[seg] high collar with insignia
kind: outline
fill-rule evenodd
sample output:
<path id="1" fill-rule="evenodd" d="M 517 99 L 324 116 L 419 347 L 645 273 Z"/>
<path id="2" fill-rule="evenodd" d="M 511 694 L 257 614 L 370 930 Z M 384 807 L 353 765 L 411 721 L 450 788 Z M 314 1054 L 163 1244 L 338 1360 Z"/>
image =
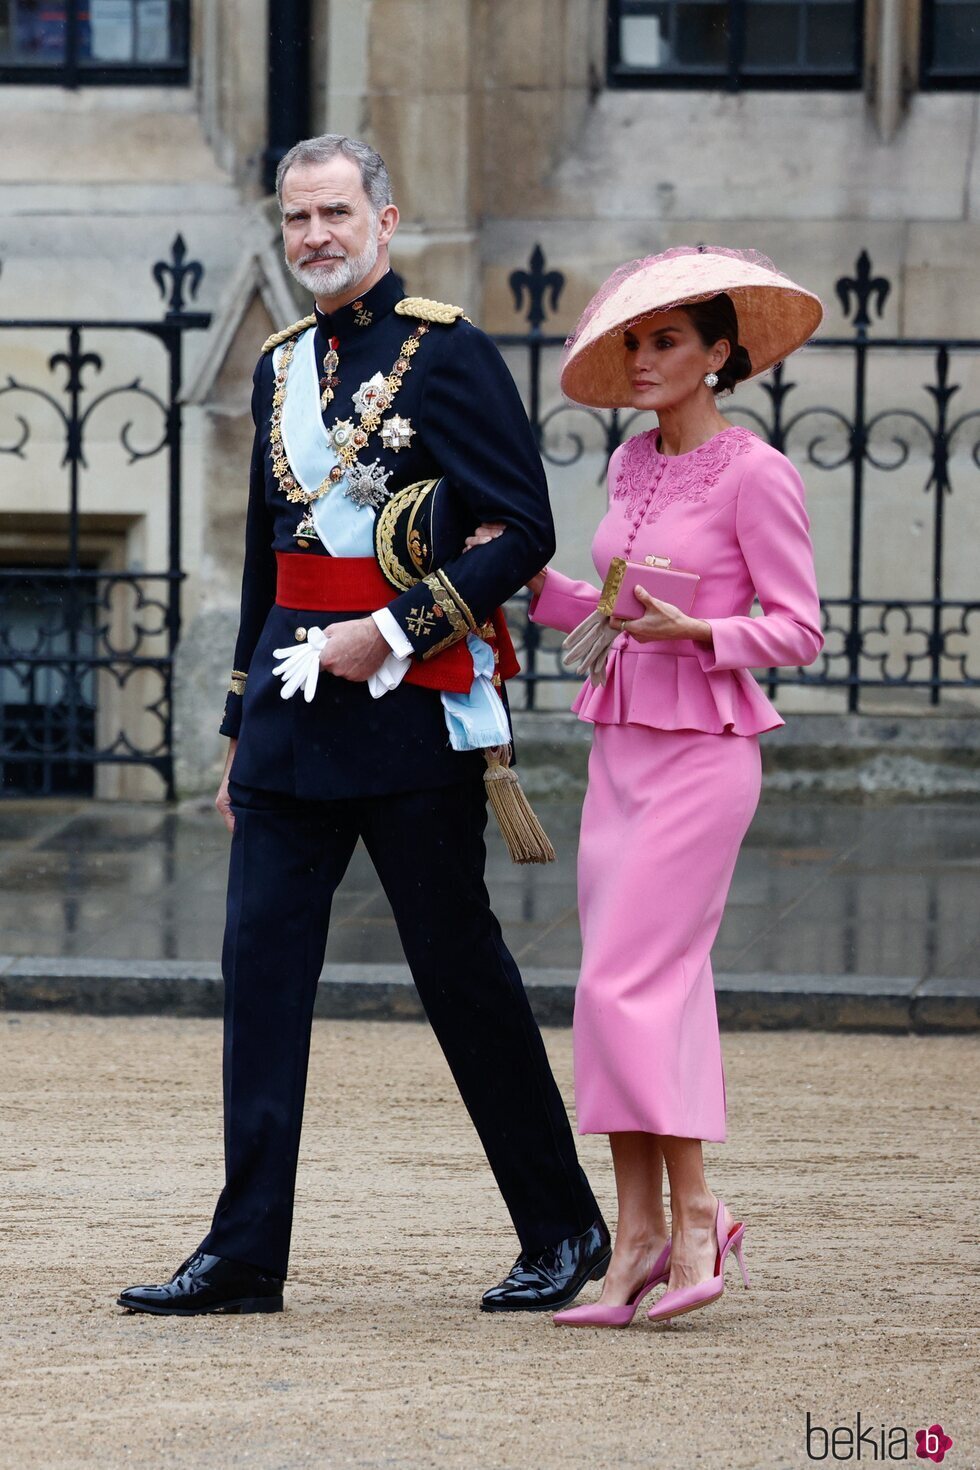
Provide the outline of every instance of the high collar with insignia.
<path id="1" fill-rule="evenodd" d="M 389 270 L 377 283 L 366 292 L 332 313 L 326 313 L 315 307 L 315 319 L 325 337 L 338 337 L 342 346 L 344 342 L 362 336 L 368 328 L 389 315 L 403 296 L 403 289 L 394 273 Z"/>
<path id="2" fill-rule="evenodd" d="M 336 338 L 339 346 L 363 336 L 368 326 L 386 318 L 393 312 L 400 316 L 432 324 L 451 325 L 460 319 L 468 321 L 462 307 L 422 297 L 407 297 L 402 294 L 398 277 L 390 271 L 370 290 L 333 313 L 327 314 L 317 308 L 308 316 L 269 336 L 263 344 L 262 352 L 269 352 L 279 345 L 297 336 L 308 327 L 317 325 L 325 339 Z"/>

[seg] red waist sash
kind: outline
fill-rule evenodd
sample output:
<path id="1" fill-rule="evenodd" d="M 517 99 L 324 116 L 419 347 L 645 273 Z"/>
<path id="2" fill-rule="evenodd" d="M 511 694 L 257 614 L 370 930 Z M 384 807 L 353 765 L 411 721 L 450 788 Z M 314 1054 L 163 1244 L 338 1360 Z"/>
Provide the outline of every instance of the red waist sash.
<path id="1" fill-rule="evenodd" d="M 372 557 L 345 558 L 330 556 L 309 556 L 299 553 L 276 552 L 277 570 L 276 605 L 295 610 L 327 612 L 373 612 L 393 601 L 396 596 Z M 469 693 L 473 679 L 473 660 L 465 640 L 461 640 L 426 660 L 414 658 L 405 676 L 405 682 L 445 692 Z M 513 677 L 520 669 L 502 610 L 498 609 L 479 631 L 480 636 L 494 648 L 495 680 Z"/>

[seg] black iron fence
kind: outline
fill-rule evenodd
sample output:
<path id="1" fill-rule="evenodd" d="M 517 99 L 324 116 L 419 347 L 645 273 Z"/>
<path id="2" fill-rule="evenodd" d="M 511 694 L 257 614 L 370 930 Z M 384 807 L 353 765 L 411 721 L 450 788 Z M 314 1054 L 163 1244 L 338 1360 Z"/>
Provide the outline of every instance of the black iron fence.
<path id="1" fill-rule="evenodd" d="M 188 259 L 183 238 L 175 237 L 169 258 L 151 268 L 166 308 L 160 320 L 73 320 L 0 319 L 5 361 L 24 364 L 31 377 L 7 375 L 0 382 L 0 453 L 24 464 L 23 478 L 39 488 L 31 504 L 48 510 L 7 515 L 0 564 L 0 785 L 5 793 L 38 794 L 92 791 L 96 766 L 148 766 L 161 775 L 168 795 L 173 795 L 172 716 L 172 667 L 181 627 L 181 386 L 183 333 L 208 327 L 210 315 L 186 310 L 185 293 L 194 298 L 203 275 L 201 263 Z M 109 402 L 124 410 L 116 438 L 131 467 L 160 455 L 166 481 L 156 488 L 166 497 L 166 565 L 160 570 L 134 571 L 135 557 L 124 555 L 120 569 L 107 568 L 105 556 L 92 548 L 92 536 L 113 526 L 114 517 L 102 502 L 96 514 L 82 515 L 83 481 L 91 478 L 92 426 Z M 91 347 L 106 333 L 150 337 L 162 346 L 163 360 L 147 368 L 161 386 L 147 386 L 146 373 L 114 386 L 103 386 L 104 357 Z M 51 501 L 49 479 L 37 469 L 46 456 L 57 458 L 67 492 L 59 508 Z M 162 428 L 146 437 L 147 406 Z M 53 337 L 65 346 L 43 358 L 43 344 Z M 105 464 L 105 444 L 96 444 L 96 457 Z M 28 445 L 37 450 L 28 466 Z"/>
<path id="2" fill-rule="evenodd" d="M 181 625 L 181 387 L 183 334 L 208 327 L 209 315 L 187 310 L 184 295 L 195 296 L 203 271 L 179 238 L 152 273 L 167 304 L 161 320 L 0 320 L 0 330 L 16 347 L 17 374 L 0 379 L 0 452 L 40 489 L 35 510 L 7 515 L 0 544 L 0 784 L 5 792 L 92 791 L 96 766 L 143 766 L 155 770 L 173 795 L 172 671 Z M 838 690 L 847 709 L 857 711 L 870 690 L 902 691 L 934 706 L 952 694 L 980 688 L 980 589 L 974 572 L 963 583 L 970 518 L 950 533 L 950 503 L 971 508 L 974 531 L 979 523 L 980 408 L 963 407 L 961 377 L 979 364 L 980 340 L 873 336 L 872 317 L 881 318 L 891 290 L 864 252 L 836 288 L 851 335 L 821 339 L 725 410 L 793 458 L 809 483 L 814 524 L 827 514 L 817 482 L 825 474 L 844 495 L 834 581 L 827 577 L 822 609 L 827 647 L 811 669 L 767 671 L 762 677 L 773 694 L 786 685 Z M 636 426 L 637 413 L 586 410 L 557 399 L 557 353 L 565 339 L 547 329 L 566 283 L 536 246 L 525 269 L 512 272 L 510 283 L 523 329 L 496 337 L 524 381 L 528 410 L 544 459 L 558 474 L 579 465 L 600 519 L 602 471 L 611 452 Z M 167 565 L 142 571 L 131 547 L 112 560 L 93 541 L 93 527 L 113 520 L 111 513 L 82 514 L 83 487 L 92 479 L 92 421 L 108 403 L 135 405 L 115 434 L 114 452 L 123 451 L 132 467 L 159 456 L 156 491 L 165 497 Z M 560 663 L 560 636 L 526 623 L 526 597 L 514 605 L 517 641 L 523 644 L 525 706 L 540 707 L 540 686 L 571 679 Z M 113 386 L 103 386 L 102 334 L 150 337 L 162 348 L 157 388 L 142 374 Z M 914 542 L 881 517 L 880 471 L 918 499 L 924 513 Z M 919 395 L 907 405 L 884 408 L 879 365 L 897 365 L 902 394 Z M 841 367 L 831 375 L 834 402 L 819 403 L 816 364 L 828 355 Z M 28 445 L 59 460 L 49 473 L 28 462 Z M 60 473 L 67 493 L 56 511 L 50 493 Z M 106 467 L 107 442 L 95 444 L 98 467 Z M 161 423 L 160 434 L 147 432 L 147 408 Z M 47 414 L 49 430 L 37 429 L 36 416 Z M 53 333 L 60 350 L 40 349 Z"/>
<path id="3" fill-rule="evenodd" d="M 770 694 L 787 685 L 842 690 L 848 711 L 859 711 L 863 695 L 872 690 L 902 691 L 935 707 L 946 693 L 980 688 L 980 578 L 957 571 L 958 594 L 948 584 L 950 541 L 947 512 L 953 492 L 970 500 L 975 537 L 980 520 L 980 408 L 961 407 L 957 372 L 967 372 L 980 361 L 980 339 L 873 336 L 872 317 L 881 318 L 892 287 L 862 251 L 853 274 L 836 281 L 836 292 L 852 335 L 820 338 L 754 388 L 748 407 L 744 390 L 724 408 L 727 417 L 749 426 L 795 461 L 807 481 L 814 524 L 827 513 L 820 497 L 819 476 L 830 475 L 847 497 L 836 576 L 843 590 L 822 597 L 825 650 L 811 668 L 768 670 L 763 677 Z M 543 409 L 544 395 L 556 395 L 558 353 L 565 336 L 547 331 L 548 316 L 558 309 L 566 278 L 549 267 L 539 245 L 524 268 L 509 276 L 516 311 L 524 311 L 525 331 L 496 335 L 499 346 L 525 354 L 525 392 L 530 418 L 546 463 L 563 470 L 596 455 L 602 467 L 622 439 L 636 429 L 639 413 L 584 409 L 561 400 Z M 901 532 L 875 490 L 876 529 L 870 549 L 885 568 L 874 580 L 899 589 L 898 595 L 877 595 L 869 589 L 869 473 L 893 474 L 905 490 L 916 479 L 924 511 L 914 538 Z M 560 666 L 559 637 L 526 621 L 526 596 L 513 604 L 524 666 L 525 708 L 536 708 L 538 686 L 572 677 Z M 895 407 L 879 406 L 885 385 L 875 379 L 874 367 L 887 360 L 898 363 L 902 393 L 919 393 L 918 401 Z M 816 376 L 813 354 L 831 355 L 841 370 L 833 372 L 835 404 L 816 403 L 806 378 Z M 605 502 L 597 491 L 595 521 Z M 970 516 L 964 516 L 964 535 L 969 536 Z"/>

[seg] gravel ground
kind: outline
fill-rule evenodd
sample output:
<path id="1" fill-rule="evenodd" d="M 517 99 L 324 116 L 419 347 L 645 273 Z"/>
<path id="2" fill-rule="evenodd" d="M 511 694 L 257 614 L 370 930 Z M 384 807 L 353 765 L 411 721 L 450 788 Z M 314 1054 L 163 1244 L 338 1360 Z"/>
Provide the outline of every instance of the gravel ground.
<path id="1" fill-rule="evenodd" d="M 438 1470 L 571 1470 L 571 1466 L 785 1470 L 808 1465 L 806 1411 L 818 1425 L 880 1432 L 941 1423 L 953 1441 L 948 1470 L 977 1465 L 978 1042 L 972 1038 L 730 1033 L 725 1039 L 730 1104 L 730 1144 L 708 1146 L 709 1180 L 747 1222 L 747 1258 L 754 1289 L 744 1292 L 733 1264 L 723 1302 L 664 1329 L 641 1319 L 627 1332 L 555 1331 L 547 1317 L 480 1315 L 480 1292 L 506 1270 L 514 1253 L 513 1236 L 432 1036 L 422 1025 L 323 1022 L 316 1024 L 292 1261 L 285 1314 L 186 1321 L 127 1315 L 113 1304 L 121 1286 L 167 1276 L 204 1233 L 220 1180 L 219 1027 L 216 1022 L 5 1015 L 0 1021 L 4 1189 L 0 1200 L 4 1303 L 0 1462 L 5 1467 L 438 1467 Z M 600 1198 L 613 1216 L 612 1178 L 603 1138 L 583 1139 L 583 1156 Z M 570 1098 L 570 1033 L 546 1036 L 563 1091 Z"/>

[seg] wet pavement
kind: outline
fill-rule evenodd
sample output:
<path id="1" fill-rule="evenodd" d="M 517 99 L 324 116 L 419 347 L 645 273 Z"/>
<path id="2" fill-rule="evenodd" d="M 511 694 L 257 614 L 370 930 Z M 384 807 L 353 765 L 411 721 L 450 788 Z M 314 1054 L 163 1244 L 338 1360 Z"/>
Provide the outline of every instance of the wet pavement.
<path id="1" fill-rule="evenodd" d="M 738 975 L 980 980 L 980 803 L 856 803 L 767 795 L 743 847 L 714 956 L 716 972 Z M 0 952 L 9 956 L 93 957 L 135 961 L 216 961 L 220 955 L 228 837 L 214 811 L 205 803 L 166 805 L 55 801 L 0 803 Z M 575 892 L 575 851 L 580 803 L 570 800 L 534 803 L 560 854 L 554 866 L 521 869 L 511 865 L 495 829 L 489 834 L 488 882 L 508 943 L 524 968 L 574 971 L 581 955 Z M 393 920 L 365 852 L 359 848 L 335 902 L 326 965 L 398 964 L 403 960 Z"/>

